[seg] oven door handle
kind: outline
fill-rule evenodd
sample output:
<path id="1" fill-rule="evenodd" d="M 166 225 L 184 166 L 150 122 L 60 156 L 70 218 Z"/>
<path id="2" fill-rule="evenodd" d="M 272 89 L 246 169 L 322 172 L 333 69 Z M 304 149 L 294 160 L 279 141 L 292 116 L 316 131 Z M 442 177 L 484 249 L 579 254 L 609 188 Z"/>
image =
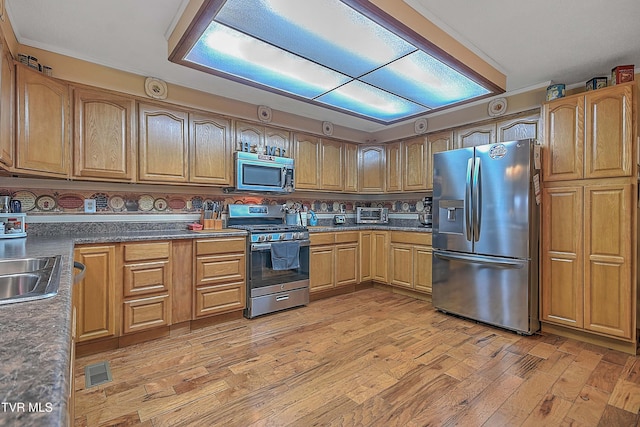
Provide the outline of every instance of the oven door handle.
<path id="1" fill-rule="evenodd" d="M 263 251 L 270 250 L 271 248 L 271 244 L 273 242 L 266 242 L 264 243 L 252 243 L 250 248 L 252 252 L 257 251 Z M 300 240 L 298 241 L 301 247 L 306 247 L 310 246 L 310 240 L 306 239 L 307 240 Z"/>

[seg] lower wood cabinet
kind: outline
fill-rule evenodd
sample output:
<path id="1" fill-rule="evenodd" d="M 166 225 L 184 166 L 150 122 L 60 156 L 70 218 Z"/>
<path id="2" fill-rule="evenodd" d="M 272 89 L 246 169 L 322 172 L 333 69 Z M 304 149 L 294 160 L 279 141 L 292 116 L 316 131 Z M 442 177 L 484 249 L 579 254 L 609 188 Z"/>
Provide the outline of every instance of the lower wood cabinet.
<path id="1" fill-rule="evenodd" d="M 119 333 L 119 310 L 116 284 L 120 283 L 116 273 L 116 245 L 97 245 L 95 246 L 79 246 L 75 248 L 74 259 L 85 265 L 85 274 L 83 279 L 74 285 L 73 294 L 73 299 L 76 310 L 76 341 L 81 342 L 98 339 L 116 337 Z"/>
<path id="2" fill-rule="evenodd" d="M 224 238 L 201 239 L 194 241 L 194 251 L 195 255 L 194 264 L 194 292 L 193 315 L 194 319 L 216 314 L 245 309 L 246 303 L 246 248 L 245 237 L 230 237 Z"/>
<path id="3" fill-rule="evenodd" d="M 432 265 L 432 251 L 431 247 L 432 235 L 429 233 L 416 233 L 400 231 L 392 231 L 390 239 L 389 262 L 389 284 L 395 286 L 406 288 L 421 292 L 431 293 L 432 283 L 431 275 Z"/>
<path id="4" fill-rule="evenodd" d="M 358 282 L 360 283 L 370 281 L 373 279 L 372 272 L 372 231 L 368 230 L 359 232 L 359 263 Z"/>
<path id="5" fill-rule="evenodd" d="M 158 241 L 156 242 L 145 242 L 125 243 L 122 248 L 123 256 L 122 282 L 123 286 L 123 322 L 122 331 L 125 334 L 171 325 L 171 300 L 170 296 L 172 287 L 171 262 L 171 241 Z"/>
<path id="6" fill-rule="evenodd" d="M 389 281 L 388 271 L 389 257 L 389 231 L 380 231 L 376 230 L 372 232 L 371 272 L 373 281 L 387 284 Z"/>
<path id="7" fill-rule="evenodd" d="M 359 259 L 358 252 L 359 232 L 346 232 L 311 233 L 310 238 L 311 243 L 310 250 L 310 292 L 314 292 L 326 290 L 341 286 L 358 283 L 358 263 Z"/>

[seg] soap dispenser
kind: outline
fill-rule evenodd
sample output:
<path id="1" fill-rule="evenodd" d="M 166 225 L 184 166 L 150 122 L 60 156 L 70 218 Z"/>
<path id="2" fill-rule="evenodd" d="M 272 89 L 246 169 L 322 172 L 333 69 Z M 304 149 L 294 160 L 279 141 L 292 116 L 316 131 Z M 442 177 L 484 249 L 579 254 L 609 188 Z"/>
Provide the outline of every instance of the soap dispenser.
<path id="1" fill-rule="evenodd" d="M 308 219 L 309 226 L 317 226 L 318 220 L 316 213 L 314 211 L 310 210 L 309 212 L 310 216 L 309 221 Z"/>

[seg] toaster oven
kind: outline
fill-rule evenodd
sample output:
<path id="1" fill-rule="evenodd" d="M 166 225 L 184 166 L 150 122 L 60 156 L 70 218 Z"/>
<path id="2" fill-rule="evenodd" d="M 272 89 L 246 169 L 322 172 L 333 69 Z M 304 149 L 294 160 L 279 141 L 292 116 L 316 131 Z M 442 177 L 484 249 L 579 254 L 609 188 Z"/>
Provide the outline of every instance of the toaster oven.
<path id="1" fill-rule="evenodd" d="M 376 207 L 356 207 L 356 223 L 363 224 L 385 224 L 389 222 L 388 208 Z"/>

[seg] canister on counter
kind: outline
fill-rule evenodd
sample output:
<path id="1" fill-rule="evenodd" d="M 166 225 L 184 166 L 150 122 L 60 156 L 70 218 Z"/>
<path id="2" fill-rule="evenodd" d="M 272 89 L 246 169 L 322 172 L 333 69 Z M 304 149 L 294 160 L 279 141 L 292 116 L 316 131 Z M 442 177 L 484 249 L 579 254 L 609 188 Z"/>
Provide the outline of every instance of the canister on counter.
<path id="1" fill-rule="evenodd" d="M 565 84 L 554 84 L 547 87 L 547 91 L 546 100 L 549 101 L 556 99 L 561 98 L 565 96 Z"/>
<path id="2" fill-rule="evenodd" d="M 587 91 L 594 90 L 602 88 L 607 87 L 607 77 L 595 77 L 590 80 L 586 82 L 586 89 Z"/>
<path id="3" fill-rule="evenodd" d="M 613 68 L 611 72 L 611 85 L 614 85 L 632 81 L 634 80 L 634 65 L 622 65 Z"/>

